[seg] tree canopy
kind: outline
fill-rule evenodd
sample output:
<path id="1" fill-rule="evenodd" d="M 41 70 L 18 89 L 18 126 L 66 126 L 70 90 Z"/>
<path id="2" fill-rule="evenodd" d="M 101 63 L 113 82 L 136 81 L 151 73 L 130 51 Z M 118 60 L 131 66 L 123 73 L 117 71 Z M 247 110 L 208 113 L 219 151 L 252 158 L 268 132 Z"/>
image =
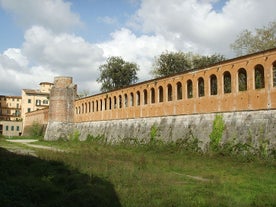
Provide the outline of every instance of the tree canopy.
<path id="1" fill-rule="evenodd" d="M 162 77 L 174 74 L 195 68 L 203 68 L 208 66 L 219 62 L 225 60 L 225 59 L 224 55 L 214 54 L 210 56 L 204 56 L 196 54 L 190 53 L 192 52 L 187 53 L 181 52 L 166 52 L 168 51 L 164 52 L 159 56 L 155 58 L 153 65 L 153 70 L 150 72 L 152 73 L 154 77 Z"/>
<path id="2" fill-rule="evenodd" d="M 99 68 L 100 72 L 100 76 L 97 80 L 101 85 L 101 91 L 104 92 L 109 91 L 114 89 L 118 89 L 132 84 L 138 81 L 137 73 L 139 69 L 138 65 L 134 63 L 125 61 L 120 57 L 113 57 L 115 56 L 108 58 L 105 64 L 101 65 Z"/>
<path id="3" fill-rule="evenodd" d="M 269 23 L 268 26 L 264 26 L 263 28 L 256 28 L 254 32 L 247 30 L 247 29 L 241 32 L 237 37 L 237 38 L 230 46 L 236 54 L 238 56 L 244 55 L 261 51 L 269 49 L 276 47 L 276 21 Z"/>

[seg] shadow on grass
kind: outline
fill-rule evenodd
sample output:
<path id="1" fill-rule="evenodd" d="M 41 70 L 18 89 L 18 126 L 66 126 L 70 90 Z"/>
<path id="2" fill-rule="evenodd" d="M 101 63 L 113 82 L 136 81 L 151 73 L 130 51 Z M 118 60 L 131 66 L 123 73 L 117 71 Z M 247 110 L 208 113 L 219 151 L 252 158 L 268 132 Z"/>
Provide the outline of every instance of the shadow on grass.
<path id="1" fill-rule="evenodd" d="M 0 206 L 27 207 L 59 207 L 64 206 L 68 207 L 105 206 L 112 206 L 116 207 L 121 205 L 112 184 L 105 180 L 103 180 L 98 177 L 90 177 L 75 170 L 69 168 L 60 162 L 42 160 L 33 156 L 20 155 L 10 152 L 0 147 Z"/>

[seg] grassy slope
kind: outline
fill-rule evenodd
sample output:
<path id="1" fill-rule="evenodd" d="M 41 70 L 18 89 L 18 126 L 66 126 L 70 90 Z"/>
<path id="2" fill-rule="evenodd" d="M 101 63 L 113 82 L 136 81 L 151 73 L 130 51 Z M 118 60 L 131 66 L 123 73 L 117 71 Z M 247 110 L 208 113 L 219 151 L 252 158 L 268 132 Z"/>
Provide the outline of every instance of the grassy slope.
<path id="1" fill-rule="evenodd" d="M 154 146 L 150 149 L 144 147 L 112 146 L 86 142 L 48 142 L 47 145 L 55 146 L 68 150 L 68 153 L 52 152 L 41 150 L 36 150 L 39 157 L 44 160 L 54 160 L 61 161 L 82 173 L 89 175 L 90 178 L 97 177 L 102 180 L 112 183 L 122 205 L 123 206 L 276 206 L 276 169 L 275 162 L 249 161 L 236 160 L 232 158 L 213 155 L 214 156 L 204 156 L 192 153 L 187 153 L 182 151 L 176 152 L 174 148 L 169 148 L 155 149 Z M 45 144 L 43 141 L 38 144 Z"/>

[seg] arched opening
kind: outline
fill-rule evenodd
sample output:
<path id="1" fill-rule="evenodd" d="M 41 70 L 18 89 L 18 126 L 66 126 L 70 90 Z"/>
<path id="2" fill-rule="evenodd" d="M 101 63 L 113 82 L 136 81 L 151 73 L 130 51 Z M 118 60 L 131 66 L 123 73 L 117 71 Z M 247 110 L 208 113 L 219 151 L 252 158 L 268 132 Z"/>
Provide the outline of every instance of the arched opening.
<path id="1" fill-rule="evenodd" d="M 272 75 L 273 79 L 273 87 L 276 87 L 276 60 L 273 64 L 272 71 L 273 77 Z"/>
<path id="2" fill-rule="evenodd" d="M 103 102 L 101 98 L 100 103 L 100 111 L 104 110 L 103 109 Z"/>
<path id="3" fill-rule="evenodd" d="M 78 114 L 82 113 L 81 112 L 81 107 L 79 105 L 78 110 Z"/>
<path id="4" fill-rule="evenodd" d="M 91 104 L 92 103 L 88 102 L 88 111 L 90 114 L 91 110 Z"/>
<path id="5" fill-rule="evenodd" d="M 78 109 L 79 108 L 75 107 L 75 113 L 78 114 Z"/>
<path id="6" fill-rule="evenodd" d="M 116 96 L 114 96 L 113 101 L 113 106 L 114 104 L 113 108 L 116 109 L 117 107 L 117 100 Z"/>
<path id="7" fill-rule="evenodd" d="M 259 65 L 256 65 L 254 70 L 255 72 L 255 89 L 260 89 L 265 87 L 265 82 L 264 71 L 264 67 L 262 65 L 258 64 Z"/>
<path id="8" fill-rule="evenodd" d="M 226 73 L 225 71 L 223 75 L 224 87 L 224 93 L 231 93 L 231 76 L 230 72 L 226 71 Z"/>
<path id="9" fill-rule="evenodd" d="M 181 82 L 177 82 L 177 100 L 181 100 L 182 98 L 182 83 Z"/>
<path id="10" fill-rule="evenodd" d="M 192 80 L 188 80 L 187 83 L 187 98 L 192 98 L 193 96 L 193 85 Z"/>
<path id="11" fill-rule="evenodd" d="M 245 69 L 243 68 L 242 68 L 238 70 L 238 85 L 239 91 L 246 91 L 247 89 L 247 73 Z"/>
<path id="12" fill-rule="evenodd" d="M 122 97 L 123 96 L 119 95 L 118 104 L 119 105 L 118 108 L 122 108 Z"/>
<path id="13" fill-rule="evenodd" d="M 85 113 L 87 113 L 87 103 L 85 103 Z"/>
<path id="14" fill-rule="evenodd" d="M 130 106 L 134 106 L 134 96 L 132 92 L 130 94 Z"/>
<path id="15" fill-rule="evenodd" d="M 126 93 L 124 96 L 124 102 L 125 108 L 128 107 L 128 97 Z"/>
<path id="16" fill-rule="evenodd" d="M 155 103 L 155 89 L 153 88 L 151 88 L 151 102 L 152 104 Z"/>
<path id="17" fill-rule="evenodd" d="M 82 115 L 84 112 L 84 104 L 82 102 Z"/>
<path id="18" fill-rule="evenodd" d="M 98 99 L 97 101 L 96 99 L 96 111 L 100 110 L 99 109 Z"/>
<path id="19" fill-rule="evenodd" d="M 140 106 L 140 92 L 138 90 L 136 93 L 136 105 L 139 106 Z"/>
<path id="20" fill-rule="evenodd" d="M 173 85 L 169 84 L 167 86 L 167 96 L 168 94 L 167 99 L 168 101 L 172 101 L 173 100 L 172 93 L 172 86 Z"/>
<path id="21" fill-rule="evenodd" d="M 147 94 L 147 90 L 145 89 L 143 90 L 144 98 L 144 105 L 148 104 L 147 103 L 147 98 L 148 98 Z"/>
<path id="22" fill-rule="evenodd" d="M 109 98 L 109 110 L 113 109 L 112 108 L 112 100 L 110 96 Z"/>
<path id="23" fill-rule="evenodd" d="M 95 110 L 94 105 L 94 101 L 92 101 L 92 112 L 96 111 Z"/>
<path id="24" fill-rule="evenodd" d="M 163 87 L 161 86 L 160 85 L 158 89 L 159 93 L 159 102 L 163 102 Z"/>
<path id="25" fill-rule="evenodd" d="M 211 75 L 210 80 L 210 94 L 213 95 L 217 95 L 218 88 L 217 87 L 217 79 L 216 75 L 212 74 L 214 75 Z"/>
<path id="26" fill-rule="evenodd" d="M 202 77 L 198 79 L 198 95 L 199 97 L 203 97 L 205 95 L 204 86 L 204 80 Z"/>

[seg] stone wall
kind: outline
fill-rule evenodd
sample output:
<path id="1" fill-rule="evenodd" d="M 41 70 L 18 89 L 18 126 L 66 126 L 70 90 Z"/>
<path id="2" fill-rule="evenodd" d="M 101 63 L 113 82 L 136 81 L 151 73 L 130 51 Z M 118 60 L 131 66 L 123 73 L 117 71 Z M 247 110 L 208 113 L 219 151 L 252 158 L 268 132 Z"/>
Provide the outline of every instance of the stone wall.
<path id="1" fill-rule="evenodd" d="M 108 142 L 113 143 L 120 142 L 127 139 L 138 140 L 142 142 L 146 142 L 150 140 L 153 128 L 157 129 L 156 137 L 154 138 L 169 142 L 170 141 L 175 141 L 179 139 L 197 138 L 200 142 L 200 147 L 205 150 L 208 146 L 213 125 L 217 113 L 212 113 L 208 114 L 201 114 L 189 115 L 173 116 L 146 118 L 105 121 L 86 122 L 67 125 L 63 123 L 53 123 L 52 128 L 55 133 L 50 136 L 54 139 L 62 138 L 63 139 L 69 139 L 69 137 L 76 133 L 80 135 L 79 138 L 84 141 L 89 135 L 94 137 L 101 136 L 107 139 Z M 276 137 L 275 133 L 276 127 L 276 110 L 264 110 L 260 111 L 237 112 L 221 113 L 218 115 L 222 115 L 225 126 L 222 142 L 234 142 L 249 143 L 254 146 L 258 147 L 260 143 L 267 142 L 270 148 L 276 148 Z"/>

